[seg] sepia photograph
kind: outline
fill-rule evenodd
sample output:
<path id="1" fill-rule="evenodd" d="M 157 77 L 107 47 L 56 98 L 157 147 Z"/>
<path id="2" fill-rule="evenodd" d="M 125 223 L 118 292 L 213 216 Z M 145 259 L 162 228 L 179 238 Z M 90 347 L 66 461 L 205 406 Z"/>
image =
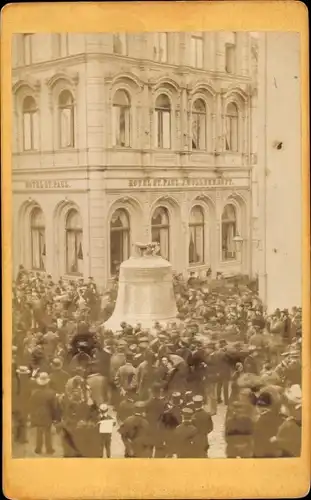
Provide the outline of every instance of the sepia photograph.
<path id="1" fill-rule="evenodd" d="M 300 34 L 293 31 L 193 31 L 127 32 L 94 33 L 54 32 L 15 33 L 12 37 L 12 363 L 11 392 L 12 441 L 11 458 L 293 458 L 301 455 L 302 429 L 302 191 Z"/>

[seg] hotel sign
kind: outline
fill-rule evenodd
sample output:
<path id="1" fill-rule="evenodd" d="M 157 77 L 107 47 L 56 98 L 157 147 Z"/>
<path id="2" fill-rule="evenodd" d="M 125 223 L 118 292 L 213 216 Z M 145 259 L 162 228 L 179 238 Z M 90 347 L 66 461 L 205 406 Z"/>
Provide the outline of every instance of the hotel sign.
<path id="1" fill-rule="evenodd" d="M 30 189 L 54 189 L 65 188 L 69 188 L 71 187 L 67 180 L 31 180 L 25 182 L 25 188 Z"/>
<path id="2" fill-rule="evenodd" d="M 133 188 L 149 188 L 184 187 L 218 187 L 233 186 L 233 180 L 229 178 L 152 178 L 146 178 L 142 179 L 129 179 L 128 183 L 128 187 Z"/>

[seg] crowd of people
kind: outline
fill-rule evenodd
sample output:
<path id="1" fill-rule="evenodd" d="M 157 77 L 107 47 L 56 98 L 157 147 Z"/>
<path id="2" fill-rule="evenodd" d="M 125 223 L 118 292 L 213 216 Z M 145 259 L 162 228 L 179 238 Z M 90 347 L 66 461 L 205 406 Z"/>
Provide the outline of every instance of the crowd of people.
<path id="1" fill-rule="evenodd" d="M 111 457 L 111 439 L 118 432 L 124 445 L 124 457 L 192 458 L 209 456 L 209 437 L 219 405 L 225 405 L 224 437 L 227 458 L 299 456 L 301 443 L 301 347 L 302 321 L 300 308 L 266 313 L 256 291 L 249 286 L 231 282 L 214 288 L 191 275 L 187 282 L 178 275 L 173 279 L 178 313 L 175 323 L 164 325 L 156 322 L 151 329 L 145 330 L 140 324 L 132 325 L 121 322 L 119 332 L 108 331 L 103 324 L 112 313 L 117 292 L 117 280 L 110 293 L 100 294 L 93 279 L 72 281 L 60 280 L 55 283 L 50 275 L 27 271 L 21 266 L 13 286 L 12 409 L 14 442 L 27 443 L 34 427 L 35 442 L 29 444 L 37 455 L 54 453 L 55 428 L 61 442 L 64 457 Z"/>

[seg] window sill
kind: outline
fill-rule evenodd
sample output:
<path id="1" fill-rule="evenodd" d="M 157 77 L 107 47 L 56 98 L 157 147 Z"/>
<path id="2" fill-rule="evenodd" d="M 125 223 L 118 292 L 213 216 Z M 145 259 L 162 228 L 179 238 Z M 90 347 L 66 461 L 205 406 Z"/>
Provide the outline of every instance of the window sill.
<path id="1" fill-rule="evenodd" d="M 78 280 L 82 278 L 83 278 L 83 274 L 81 273 L 75 273 L 69 274 L 71 273 L 67 273 L 61 277 L 64 279 L 73 280 Z"/>
<path id="2" fill-rule="evenodd" d="M 79 151 L 78 148 L 77 148 L 73 146 L 71 148 L 71 146 L 69 147 L 63 147 L 65 148 L 60 147 L 54 150 L 55 153 L 62 153 L 71 152 L 75 152 Z"/>
<path id="3" fill-rule="evenodd" d="M 223 260 L 221 259 L 220 263 L 223 265 L 237 264 L 241 264 L 241 259 L 233 258 L 235 259 L 231 259 Z"/>

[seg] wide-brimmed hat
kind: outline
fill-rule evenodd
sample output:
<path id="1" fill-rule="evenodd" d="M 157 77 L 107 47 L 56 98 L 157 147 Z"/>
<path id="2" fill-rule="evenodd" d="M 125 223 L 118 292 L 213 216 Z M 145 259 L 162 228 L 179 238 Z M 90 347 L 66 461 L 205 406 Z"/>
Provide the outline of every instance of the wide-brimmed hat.
<path id="1" fill-rule="evenodd" d="M 40 372 L 37 378 L 37 384 L 41 386 L 47 385 L 50 381 L 50 377 L 49 377 L 48 373 L 44 372 Z"/>

